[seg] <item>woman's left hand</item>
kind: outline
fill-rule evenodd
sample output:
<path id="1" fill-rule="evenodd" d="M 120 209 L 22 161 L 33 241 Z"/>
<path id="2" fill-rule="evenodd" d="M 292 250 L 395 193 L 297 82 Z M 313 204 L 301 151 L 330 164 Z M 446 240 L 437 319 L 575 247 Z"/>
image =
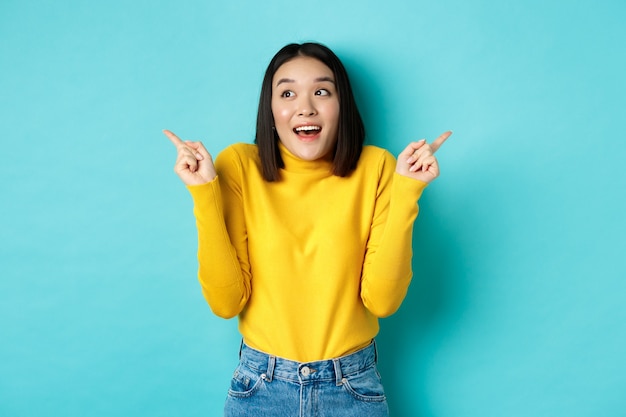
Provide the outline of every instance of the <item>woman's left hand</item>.
<path id="1" fill-rule="evenodd" d="M 447 131 L 441 135 L 430 144 L 427 143 L 425 139 L 415 142 L 410 143 L 398 156 L 397 161 L 396 172 L 401 175 L 425 182 L 429 183 L 439 176 L 439 169 L 438 162 L 434 154 L 453 132 Z"/>

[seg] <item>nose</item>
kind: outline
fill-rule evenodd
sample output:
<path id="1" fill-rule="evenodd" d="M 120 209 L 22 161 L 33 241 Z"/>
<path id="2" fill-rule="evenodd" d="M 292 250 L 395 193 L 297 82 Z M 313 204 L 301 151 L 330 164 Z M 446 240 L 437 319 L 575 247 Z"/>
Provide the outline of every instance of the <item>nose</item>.
<path id="1" fill-rule="evenodd" d="M 309 117 L 315 115 L 317 112 L 313 100 L 307 95 L 301 96 L 298 102 L 298 116 Z"/>

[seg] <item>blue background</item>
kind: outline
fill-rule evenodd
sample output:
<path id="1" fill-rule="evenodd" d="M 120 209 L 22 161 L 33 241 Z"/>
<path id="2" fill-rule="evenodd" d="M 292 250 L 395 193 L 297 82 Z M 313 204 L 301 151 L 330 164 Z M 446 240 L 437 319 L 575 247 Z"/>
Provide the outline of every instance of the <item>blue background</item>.
<path id="1" fill-rule="evenodd" d="M 626 112 L 626 3 L 617 0 L 571 1 L 418 0 L 285 2 L 189 1 L 1 1 L 0 6 L 0 277 L 0 416 L 219 416 L 240 343 L 235 320 L 225 321 L 212 316 L 196 281 L 196 236 L 190 196 L 172 171 L 176 151 L 160 131 L 167 127 L 187 139 L 202 140 L 214 155 L 232 142 L 252 141 L 261 76 L 272 55 L 287 42 L 313 40 L 328 44 L 341 57 L 350 72 L 371 143 L 399 152 L 410 139 L 434 138 L 447 128 L 456 132 L 439 153 L 442 175 L 425 193 L 416 227 L 414 281 L 399 313 L 381 322 L 380 365 L 393 415 L 427 417 L 626 416 L 626 306 L 624 128 Z"/>

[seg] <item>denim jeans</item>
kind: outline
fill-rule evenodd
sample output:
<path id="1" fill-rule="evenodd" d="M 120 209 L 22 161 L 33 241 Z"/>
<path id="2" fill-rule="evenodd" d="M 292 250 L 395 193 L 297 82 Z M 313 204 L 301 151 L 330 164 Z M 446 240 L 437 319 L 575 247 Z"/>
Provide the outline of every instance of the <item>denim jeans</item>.
<path id="1" fill-rule="evenodd" d="M 388 417 L 387 402 L 376 366 L 377 356 L 375 342 L 352 354 L 334 359 L 304 363 L 291 361 L 261 352 L 242 344 L 240 355 L 240 362 L 233 375 L 224 410 L 224 417 L 248 416 L 325 417 Z"/>

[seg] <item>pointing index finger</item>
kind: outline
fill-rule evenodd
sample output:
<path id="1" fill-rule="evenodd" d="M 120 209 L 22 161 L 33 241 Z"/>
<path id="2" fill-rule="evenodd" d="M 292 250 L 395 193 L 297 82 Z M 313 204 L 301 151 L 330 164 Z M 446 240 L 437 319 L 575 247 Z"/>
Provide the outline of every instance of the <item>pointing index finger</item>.
<path id="1" fill-rule="evenodd" d="M 431 143 L 432 153 L 436 152 L 445 141 L 452 135 L 452 131 L 446 131 Z"/>
<path id="2" fill-rule="evenodd" d="M 165 129 L 163 132 L 174 145 L 178 148 L 181 146 L 185 146 L 184 142 L 179 138 L 174 133 L 170 131 Z"/>

